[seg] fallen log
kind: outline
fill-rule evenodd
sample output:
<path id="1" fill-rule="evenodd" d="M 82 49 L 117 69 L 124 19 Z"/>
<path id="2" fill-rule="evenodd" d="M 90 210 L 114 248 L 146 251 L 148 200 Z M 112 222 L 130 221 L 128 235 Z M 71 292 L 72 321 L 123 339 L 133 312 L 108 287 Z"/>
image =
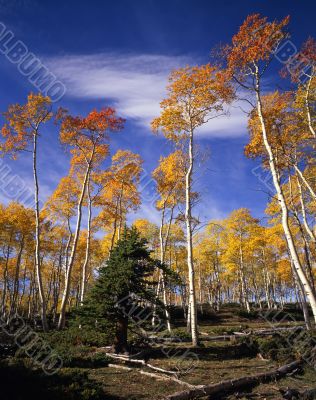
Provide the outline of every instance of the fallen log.
<path id="1" fill-rule="evenodd" d="M 219 395 L 223 395 L 223 393 L 227 393 L 234 392 L 238 389 L 259 384 L 259 383 L 267 381 L 274 379 L 279 379 L 291 372 L 298 369 L 302 365 L 302 361 L 296 361 L 289 364 L 284 365 L 277 369 L 272 371 L 251 376 L 239 378 L 232 380 L 223 381 L 219 383 L 210 385 L 206 385 L 192 389 L 175 393 L 164 398 L 167 400 L 181 400 L 194 399 L 209 396 L 210 399 L 217 399 Z"/>
<path id="2" fill-rule="evenodd" d="M 132 368 L 120 365 L 114 364 L 108 364 L 107 366 L 109 367 L 118 369 L 130 372 L 131 371 L 134 369 Z"/>
<path id="3" fill-rule="evenodd" d="M 305 326 L 301 325 L 294 325 L 296 326 L 284 327 L 272 327 L 268 329 L 265 328 L 253 330 L 254 331 L 249 331 L 253 334 L 272 334 L 276 332 L 283 331 L 289 331 L 299 329 L 306 329 Z"/>
<path id="4" fill-rule="evenodd" d="M 120 360 L 126 362 L 130 361 L 148 368 L 153 369 L 162 373 L 166 374 L 168 376 L 155 373 L 151 373 L 137 368 L 132 368 L 120 365 L 112 364 L 108 364 L 108 367 L 111 367 L 119 369 L 128 371 L 129 372 L 134 370 L 139 372 L 142 374 L 159 380 L 172 381 L 181 385 L 185 386 L 189 388 L 195 388 L 200 386 L 192 385 L 186 382 L 179 379 L 175 376 L 169 376 L 168 374 L 176 375 L 176 372 L 167 370 L 153 366 L 147 363 L 143 360 L 137 360 L 129 359 L 128 356 L 119 356 L 111 354 L 109 356 L 115 359 Z"/>
<path id="5" fill-rule="evenodd" d="M 295 330 L 296 329 L 304 329 L 304 326 L 299 325 L 292 327 L 280 327 L 276 328 L 262 329 L 253 330 L 242 332 L 234 332 L 231 334 L 227 334 L 212 336 L 210 336 L 204 333 L 200 338 L 200 342 L 206 341 L 204 342 L 213 341 L 227 341 L 235 339 L 237 337 L 247 337 L 252 335 L 255 336 L 267 336 L 272 335 L 278 332 Z M 157 343 L 182 343 L 191 342 L 190 338 L 173 337 L 169 337 L 149 336 L 150 340 Z"/>
<path id="6" fill-rule="evenodd" d="M 190 338 L 172 337 L 160 337 L 162 338 L 156 337 L 157 338 L 152 337 L 151 340 L 156 342 L 154 343 L 190 343 L 192 340 Z M 235 337 L 235 335 L 231 335 L 227 334 L 226 335 L 212 336 L 204 336 L 200 338 L 200 341 L 206 341 L 204 342 L 211 341 L 227 341 L 231 340 L 232 337 Z"/>
<path id="7" fill-rule="evenodd" d="M 257 356 L 260 360 L 269 362 L 270 360 L 263 357 L 261 353 L 258 353 Z"/>
<path id="8" fill-rule="evenodd" d="M 116 360 L 121 361 L 127 363 L 132 363 L 144 366 L 150 369 L 169 375 L 176 375 L 179 373 L 176 371 L 172 371 L 163 369 L 152 365 L 141 359 L 135 359 L 131 358 L 128 356 L 121 355 L 109 353 L 105 353 L 107 356 Z"/>
<path id="9" fill-rule="evenodd" d="M 196 388 L 197 386 L 190 384 L 184 381 L 183 381 L 171 376 L 165 376 L 160 374 L 147 372 L 142 370 L 139 370 L 139 372 L 143 375 L 145 375 L 153 378 L 158 380 L 171 381 L 176 383 L 180 385 L 182 385 L 192 389 L 192 388 Z"/>

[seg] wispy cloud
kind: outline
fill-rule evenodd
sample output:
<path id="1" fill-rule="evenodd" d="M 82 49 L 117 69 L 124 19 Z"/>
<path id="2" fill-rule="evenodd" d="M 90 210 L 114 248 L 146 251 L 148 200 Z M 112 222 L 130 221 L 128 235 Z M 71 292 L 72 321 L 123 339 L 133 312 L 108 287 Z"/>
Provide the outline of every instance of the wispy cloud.
<path id="1" fill-rule="evenodd" d="M 143 127 L 149 128 L 150 121 L 159 114 L 159 104 L 164 95 L 169 73 L 173 69 L 189 65 L 197 64 L 198 60 L 189 57 L 181 56 L 149 55 L 144 54 L 138 55 L 126 55 L 110 53 L 104 53 L 95 55 L 62 56 L 45 59 L 45 63 L 65 84 L 67 88 L 67 94 L 76 98 L 85 98 L 89 100 L 98 99 L 109 100 L 113 102 L 121 114 Z M 238 108 L 232 108 L 230 118 L 218 118 L 209 122 L 200 130 L 199 135 L 210 137 L 234 137 L 244 135 L 246 130 L 246 117 Z"/>
<path id="2" fill-rule="evenodd" d="M 153 204 L 145 203 L 143 203 L 141 207 L 137 212 L 129 214 L 128 221 L 129 223 L 133 223 L 135 220 L 140 219 L 147 219 L 152 222 L 158 225 L 160 224 L 160 221 L 161 217 L 159 211 L 155 208 Z"/>

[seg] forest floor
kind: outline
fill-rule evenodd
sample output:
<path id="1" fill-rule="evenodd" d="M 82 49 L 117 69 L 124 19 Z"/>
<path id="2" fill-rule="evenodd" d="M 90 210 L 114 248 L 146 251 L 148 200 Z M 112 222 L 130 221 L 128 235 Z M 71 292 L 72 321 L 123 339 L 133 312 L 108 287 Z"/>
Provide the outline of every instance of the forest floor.
<path id="1" fill-rule="evenodd" d="M 273 370 L 286 362 L 278 360 L 266 359 L 248 350 L 248 345 L 239 341 L 203 341 L 203 337 L 220 335 L 243 331 L 253 331 L 259 329 L 273 329 L 273 324 L 260 318 L 250 320 L 235 314 L 233 310 L 225 310 L 216 314 L 216 322 L 210 323 L 207 319 L 200 324 L 201 340 L 201 347 L 197 349 L 191 348 L 189 343 L 181 340 L 176 344 L 164 344 L 164 355 L 157 353 L 148 360 L 151 365 L 169 370 L 180 370 L 179 379 L 193 385 L 206 385 L 218 383 L 223 381 L 252 375 Z M 171 381 L 160 381 L 154 378 L 142 375 L 137 371 L 126 371 L 113 368 L 100 368 L 89 371 L 90 378 L 99 382 L 103 385 L 105 392 L 115 399 L 129 399 L 133 400 L 144 399 L 161 399 L 178 391 L 187 389 L 186 387 Z M 250 390 L 233 394 L 224 398 L 231 399 L 284 399 L 280 391 L 289 388 L 302 392 L 307 390 L 316 388 L 316 370 L 306 365 L 300 373 L 288 376 L 280 380 L 256 386 Z M 290 317 L 290 321 L 277 322 L 277 328 L 301 325 L 302 321 L 296 321 Z M 175 329 L 180 338 L 185 336 L 186 329 L 183 325 Z M 189 349 L 190 353 L 186 361 L 185 353 Z M 269 343 L 269 337 L 264 341 Z M 195 359 L 192 353 L 196 355 Z"/>
<path id="2" fill-rule="evenodd" d="M 90 369 L 89 375 L 90 379 L 95 380 L 101 383 L 107 396 L 106 399 L 128 399 L 133 400 L 144 399 L 162 399 L 166 396 L 185 389 L 183 386 L 172 382 L 160 381 L 156 379 L 142 375 L 135 371 L 122 371 L 111 368 Z M 219 346 L 225 353 L 225 359 L 221 359 L 214 347 L 210 351 L 210 356 L 200 360 L 197 366 L 189 373 L 181 377 L 182 380 L 195 385 L 219 383 L 224 380 L 247 376 L 271 370 L 278 367 L 280 363 L 269 361 L 263 361 L 255 357 L 247 357 L 237 358 L 233 355 L 229 359 L 229 353 L 232 347 L 227 345 Z M 286 390 L 288 388 L 295 389 L 302 391 L 315 388 L 316 384 L 316 371 L 312 369 L 306 368 L 301 374 L 287 377 L 283 379 L 271 383 L 261 384 L 253 388 L 249 391 L 240 392 L 226 397 L 228 399 L 250 399 L 254 398 L 263 399 L 284 399 L 279 390 L 280 389 Z M 161 367 L 166 366 L 165 360 L 156 359 L 154 365 Z M 210 397 L 211 400 L 220 397 Z"/>
<path id="3" fill-rule="evenodd" d="M 192 385 L 208 385 L 241 377 L 249 376 L 273 370 L 297 357 L 293 348 L 283 349 L 283 359 L 276 358 L 271 345 L 275 339 L 272 335 L 262 339 L 262 349 L 257 350 L 246 341 L 239 338 L 230 338 L 230 340 L 208 341 L 202 338 L 229 335 L 233 332 L 252 331 L 264 328 L 271 329 L 272 323 L 256 317 L 248 318 L 236 314 L 234 310 L 227 309 L 216 314 L 212 321 L 205 317 L 199 326 L 202 341 L 200 348 L 191 348 L 183 321 L 178 320 L 174 331 L 179 339 L 177 343 L 153 344 L 152 351 L 146 358 L 146 362 L 155 367 L 177 372 L 176 377 L 183 382 Z M 45 396 L 45 400 L 52 398 L 72 399 L 143 400 L 163 399 L 167 396 L 179 391 L 187 390 L 189 387 L 171 380 L 161 380 L 149 375 L 142 375 L 141 370 L 151 374 L 162 375 L 151 369 L 114 360 L 110 360 L 110 366 L 102 363 L 98 366 L 71 366 L 60 371 L 65 387 L 73 384 L 71 380 L 76 379 L 78 387 L 82 386 L 81 379 L 87 380 L 88 384 L 87 389 L 81 390 L 80 395 L 67 395 L 64 389 L 62 398 L 57 394 L 49 396 L 49 385 L 54 386 L 59 381 L 41 381 L 37 389 Z M 228 394 L 208 398 L 213 399 L 225 398 L 230 399 L 285 399 L 280 391 L 288 388 L 303 391 L 316 388 L 316 370 L 306 364 L 301 371 L 279 380 L 257 385 L 248 390 L 245 389 L 233 394 Z M 4 400 L 10 399 L 17 400 L 32 397 L 24 397 L 28 389 L 28 383 L 23 388 L 24 396 L 12 395 L 12 391 L 6 396 L 6 391 L 2 391 L 0 398 Z M 302 321 L 297 322 L 292 317 L 289 321 L 285 319 L 277 324 L 278 328 L 302 325 Z M 14 381 L 19 378 L 3 374 L 0 370 L 0 382 L 3 389 L 10 380 Z M 91 347 L 91 351 L 97 354 L 101 349 Z M 94 385 L 99 389 L 97 396 L 94 392 Z M 32 386 L 28 377 L 26 381 Z M 44 394 L 47 389 L 48 396 Z"/>

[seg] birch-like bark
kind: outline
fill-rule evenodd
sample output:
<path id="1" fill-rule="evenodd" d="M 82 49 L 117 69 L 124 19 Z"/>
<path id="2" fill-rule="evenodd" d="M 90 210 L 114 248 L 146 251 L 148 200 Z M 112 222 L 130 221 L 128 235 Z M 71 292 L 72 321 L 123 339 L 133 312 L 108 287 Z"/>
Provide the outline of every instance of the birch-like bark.
<path id="1" fill-rule="evenodd" d="M 1 315 L 4 316 L 6 315 L 6 302 L 8 283 L 8 266 L 11 249 L 11 247 L 12 246 L 8 245 L 6 254 L 5 263 L 3 274 L 3 287 L 1 305 Z M 10 236 L 10 240 L 11 242 L 11 237 L 13 236 Z"/>
<path id="2" fill-rule="evenodd" d="M 310 193 L 314 200 L 316 200 L 316 194 L 315 192 L 307 180 L 304 176 L 302 172 L 295 163 L 293 166 L 296 172 L 299 176 L 306 187 Z"/>
<path id="3" fill-rule="evenodd" d="M 304 243 L 304 249 L 306 264 L 306 268 L 305 268 L 308 272 L 309 279 L 311 283 L 314 296 L 315 294 L 315 287 L 313 274 L 311 262 L 311 252 L 308 240 L 307 240 L 305 231 L 304 231 L 300 217 L 294 202 L 293 196 L 292 185 L 292 180 L 290 175 L 289 178 L 289 190 L 291 205 L 293 210 L 293 214 L 295 218 L 300 232 Z M 300 194 L 300 199 L 303 221 L 306 230 L 306 226 L 310 231 L 311 235 L 314 236 L 310 229 L 306 220 L 305 207 L 304 201 L 303 199 L 301 190 L 299 190 Z M 315 246 L 315 241 L 314 244 Z"/>
<path id="4" fill-rule="evenodd" d="M 303 220 L 304 226 L 308 235 L 309 235 L 310 239 L 316 247 L 316 238 L 312 230 L 308 224 L 306 216 L 306 209 L 303 196 L 301 184 L 299 179 L 297 176 L 297 182 L 299 194 L 300 199 L 301 209 Z"/>
<path id="5" fill-rule="evenodd" d="M 69 298 L 70 287 L 71 279 L 71 274 L 75 258 L 76 251 L 80 232 L 82 216 L 82 208 L 84 197 L 86 190 L 88 179 L 90 173 L 92 160 L 94 153 L 94 148 L 90 159 L 88 163 L 84 178 L 77 208 L 77 218 L 76 227 L 69 260 L 68 266 L 65 277 L 65 283 L 60 310 L 60 314 L 58 324 L 59 331 L 65 327 L 65 317 L 66 309 Z"/>
<path id="6" fill-rule="evenodd" d="M 87 279 L 87 268 L 89 263 L 90 255 L 91 232 L 92 207 L 92 203 L 90 189 L 90 175 L 89 173 L 87 184 L 88 209 L 88 214 L 87 235 L 86 245 L 85 258 L 84 263 L 82 269 L 82 278 L 80 296 L 80 305 L 83 305 L 85 295 Z"/>
<path id="7" fill-rule="evenodd" d="M 160 245 L 160 258 L 161 264 L 163 264 L 165 260 L 165 246 L 163 234 L 164 223 L 165 213 L 165 203 L 164 203 L 162 211 L 161 221 L 159 233 Z M 168 307 L 167 300 L 165 277 L 163 270 L 161 273 L 161 283 L 163 295 L 163 301 L 165 309 L 165 313 L 167 326 L 168 331 L 171 332 L 170 317 L 169 310 L 168 312 L 167 305 Z M 169 224 L 169 228 L 170 230 L 170 226 Z"/>
<path id="8" fill-rule="evenodd" d="M 202 277 L 201 268 L 201 264 L 198 260 L 198 273 L 199 291 L 199 299 L 200 311 L 202 315 L 203 313 L 203 304 L 202 287 Z"/>
<path id="9" fill-rule="evenodd" d="M 121 200 L 123 192 L 123 185 L 122 183 L 120 192 L 116 202 L 115 217 L 113 224 L 113 231 L 111 241 L 110 252 L 113 249 L 115 240 L 116 233 L 118 229 L 117 224 L 118 217 L 120 221 L 121 221 L 121 214 L 120 216 L 121 210 Z M 120 236 L 120 232 L 118 231 L 118 235 L 117 240 L 119 240 Z M 121 222 L 119 222 L 119 224 L 120 226 Z"/>
<path id="10" fill-rule="evenodd" d="M 70 223 L 70 219 L 68 216 L 67 221 L 67 223 L 69 234 L 67 242 L 65 249 L 65 272 L 67 273 L 68 268 L 69 252 L 70 247 L 72 239 L 73 234 L 72 233 Z"/>
<path id="11" fill-rule="evenodd" d="M 266 266 L 264 266 L 263 273 L 264 287 L 266 299 L 268 307 L 268 309 L 271 309 L 272 307 L 272 303 L 270 295 L 270 279 L 268 271 Z"/>
<path id="12" fill-rule="evenodd" d="M 39 199 L 39 188 L 37 170 L 37 142 L 38 134 L 36 130 L 33 134 L 33 167 L 34 189 L 35 211 L 35 265 L 37 281 L 39 297 L 41 305 L 41 315 L 43 331 L 46 332 L 48 328 L 46 313 L 46 302 L 43 284 L 41 271 L 40 252 L 40 222 Z"/>
<path id="13" fill-rule="evenodd" d="M 193 146 L 193 129 L 191 129 L 189 137 L 189 166 L 186 175 L 185 184 L 186 182 L 186 202 L 185 219 L 186 225 L 187 247 L 187 260 L 189 280 L 189 295 L 190 321 L 192 341 L 193 346 L 198 346 L 198 338 L 197 315 L 196 303 L 195 282 L 195 275 L 193 259 L 192 232 L 192 215 L 191 194 L 192 176 L 194 163 Z"/>
<path id="14" fill-rule="evenodd" d="M 263 275 L 263 279 L 265 295 L 268 307 L 268 309 L 271 309 L 272 307 L 272 303 L 270 293 L 271 281 L 269 272 L 267 267 L 266 260 L 266 256 L 264 248 L 262 248 L 262 255 L 263 269 L 262 271 Z"/>
<path id="15" fill-rule="evenodd" d="M 265 122 L 263 115 L 260 91 L 260 81 L 258 68 L 256 65 L 256 70 L 255 77 L 256 81 L 255 88 L 257 104 L 257 111 L 261 126 L 264 144 L 267 152 L 268 153 L 269 165 L 277 195 L 277 198 L 281 208 L 282 216 L 282 225 L 290 254 L 294 267 L 297 272 L 299 279 L 303 286 L 306 296 L 310 303 L 312 310 L 315 323 L 316 323 L 316 299 L 313 293 L 311 285 L 308 279 L 299 259 L 292 234 L 290 230 L 288 216 L 288 210 L 283 191 L 280 182 L 273 152 L 267 134 Z"/>
<path id="16" fill-rule="evenodd" d="M 112 235 L 110 249 L 110 253 L 113 250 L 115 239 L 117 228 L 117 219 L 118 205 L 119 199 L 117 199 L 116 206 L 115 216 L 113 224 L 113 231 Z"/>
<path id="17" fill-rule="evenodd" d="M 18 301 L 19 287 L 20 269 L 22 257 L 22 255 L 24 248 L 24 238 L 23 235 L 20 239 L 20 245 L 19 250 L 17 255 L 15 273 L 14 281 L 12 298 L 12 302 L 10 306 L 10 310 L 9 314 L 12 315 L 17 311 Z"/>
<path id="18" fill-rule="evenodd" d="M 315 71 L 314 67 L 313 67 L 311 75 L 306 87 L 305 98 L 305 105 L 307 121 L 309 129 L 313 137 L 316 139 L 316 133 L 312 123 L 311 113 L 310 108 L 309 99 L 310 89 L 312 81 L 313 75 L 314 77 L 314 71 Z"/>
<path id="19" fill-rule="evenodd" d="M 165 225 L 164 220 L 165 222 L 166 200 L 164 202 L 162 210 L 160 227 L 159 231 L 160 249 L 160 260 L 162 264 L 164 263 L 170 231 L 172 221 L 173 217 L 173 213 L 174 207 L 172 207 L 169 221 L 166 234 L 164 239 L 163 230 Z M 163 297 L 163 301 L 165 308 L 165 315 L 167 324 L 167 328 L 170 333 L 171 331 L 170 314 L 167 308 L 168 305 L 166 288 L 165 277 L 164 273 L 162 271 L 159 275 L 157 288 L 156 293 L 156 297 L 158 298 L 162 288 Z M 155 326 L 157 316 L 156 309 L 156 304 L 154 304 L 153 311 L 152 322 L 152 326 Z"/>
<path id="20" fill-rule="evenodd" d="M 294 284 L 297 285 L 298 290 L 297 294 L 300 301 L 304 317 L 305 325 L 306 325 L 306 329 L 309 330 L 311 329 L 311 325 L 309 315 L 308 307 L 306 301 L 304 290 L 303 286 L 299 278 L 296 270 L 293 265 L 293 262 L 291 262 L 292 271 L 293 271 Z"/>
<path id="21" fill-rule="evenodd" d="M 153 312 L 151 322 L 152 327 L 155 327 L 157 316 L 157 306 L 155 303 L 153 306 Z M 159 298 L 161 287 L 161 277 L 160 272 L 158 278 L 158 283 L 156 288 L 156 292 L 155 294 L 156 298 Z"/>
<path id="22" fill-rule="evenodd" d="M 215 261 L 213 265 L 217 288 L 216 289 L 216 307 L 217 311 L 219 311 L 221 302 L 221 285 L 219 269 L 219 263 L 220 265 L 219 258 L 218 249 L 216 249 L 215 256 Z M 218 245 L 218 240 L 217 242 L 217 247 Z"/>
<path id="23" fill-rule="evenodd" d="M 245 269 L 244 262 L 243 251 L 241 242 L 241 238 L 240 240 L 240 247 L 239 251 L 240 255 L 240 270 L 241 286 L 242 302 L 244 306 L 245 306 L 248 313 L 250 312 L 250 306 L 249 302 L 247 285 L 245 275 Z"/>
<path id="24" fill-rule="evenodd" d="M 22 289 L 21 294 L 18 300 L 17 309 L 18 311 L 21 307 L 21 305 L 25 294 L 26 288 L 26 284 L 27 270 L 27 266 L 25 262 L 24 268 L 22 282 Z M 24 314 L 24 310 L 20 310 L 22 311 L 22 315 Z"/>

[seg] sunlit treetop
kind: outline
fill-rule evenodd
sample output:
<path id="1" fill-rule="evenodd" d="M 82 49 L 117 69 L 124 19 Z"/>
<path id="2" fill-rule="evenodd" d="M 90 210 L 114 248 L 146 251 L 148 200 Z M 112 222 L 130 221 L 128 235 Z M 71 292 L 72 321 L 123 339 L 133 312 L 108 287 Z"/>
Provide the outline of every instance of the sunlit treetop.
<path id="1" fill-rule="evenodd" d="M 28 148 L 31 144 L 34 135 L 38 136 L 40 132 L 39 131 L 40 125 L 50 120 L 53 114 L 51 110 L 52 106 L 50 97 L 39 94 L 30 93 L 27 98 L 27 102 L 21 105 L 19 104 L 10 105 L 8 109 L 4 114 L 6 122 L 1 131 L 4 141 L 0 146 L 2 151 L 9 154 L 15 159 L 19 151 L 28 150 Z"/>
<path id="2" fill-rule="evenodd" d="M 286 28 L 289 22 L 289 18 L 288 16 L 279 22 L 275 20 L 276 21 L 268 22 L 267 17 L 263 17 L 259 14 L 253 14 L 248 16 L 240 27 L 238 33 L 233 36 L 231 45 L 229 45 L 224 49 L 226 56 L 228 69 L 232 74 L 241 73 L 252 73 L 255 64 L 262 62 L 266 63 L 269 62 L 274 52 L 280 44 L 288 35 Z"/>
<path id="3" fill-rule="evenodd" d="M 301 84 L 309 81 L 305 78 L 315 78 L 316 60 L 316 43 L 315 38 L 309 37 L 302 45 L 300 50 L 294 55 L 290 58 L 281 72 L 281 76 L 284 77 L 290 75 L 293 82 L 298 82 Z"/>
<path id="4" fill-rule="evenodd" d="M 102 159 L 108 155 L 108 142 L 110 132 L 118 132 L 123 128 L 124 120 L 116 115 L 116 111 L 112 108 L 108 107 L 99 111 L 95 110 L 89 113 L 86 117 L 74 116 L 69 115 L 67 111 L 63 109 L 59 109 L 57 116 L 57 121 L 61 122 L 60 135 L 60 139 L 62 143 L 71 147 L 71 152 L 73 156 L 72 163 L 73 166 L 79 166 L 82 164 L 91 163 L 98 164 Z"/>
<path id="5" fill-rule="evenodd" d="M 218 67 L 208 64 L 200 66 L 187 67 L 176 70 L 171 73 L 167 90 L 168 96 L 160 103 L 161 111 L 160 116 L 152 121 L 152 128 L 155 133 L 161 129 L 162 133 L 169 139 L 176 141 L 186 138 L 191 131 L 197 128 L 218 114 L 224 112 L 224 104 L 232 101 L 233 97 L 233 89 L 226 76 Z"/>
<path id="6" fill-rule="evenodd" d="M 110 107 L 106 107 L 99 111 L 95 110 L 91 111 L 86 117 L 74 116 L 69 115 L 66 110 L 62 109 L 58 110 L 57 120 L 61 120 L 61 129 L 60 136 L 62 143 L 72 144 L 76 144 L 78 136 L 85 136 L 91 140 L 97 141 L 100 138 L 104 138 L 108 137 L 109 132 L 119 131 L 123 128 L 124 120 L 116 115 L 116 111 Z"/>

